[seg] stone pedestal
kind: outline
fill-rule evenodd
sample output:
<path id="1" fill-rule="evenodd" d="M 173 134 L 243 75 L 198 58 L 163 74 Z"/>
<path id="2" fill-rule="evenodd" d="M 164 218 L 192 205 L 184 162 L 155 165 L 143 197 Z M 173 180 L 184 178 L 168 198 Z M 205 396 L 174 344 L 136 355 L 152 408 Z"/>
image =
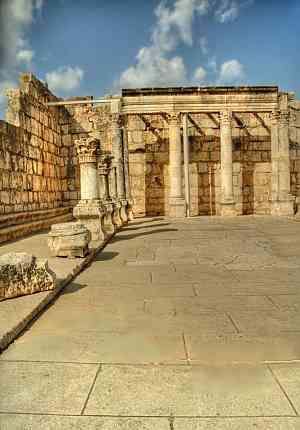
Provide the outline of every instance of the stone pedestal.
<path id="1" fill-rule="evenodd" d="M 80 223 L 85 225 L 90 232 L 92 241 L 103 241 L 108 237 L 104 229 L 104 222 L 105 210 L 100 200 L 80 200 L 78 204 L 74 207 L 73 211 L 73 215 Z"/>
<path id="2" fill-rule="evenodd" d="M 181 120 L 180 113 L 175 113 L 170 115 L 169 124 L 169 178 L 170 184 L 169 207 L 169 216 L 171 217 L 178 218 L 185 217 L 186 213 L 185 200 L 183 195 L 182 166 L 181 134 L 180 132 Z"/>
<path id="3" fill-rule="evenodd" d="M 51 251 L 51 256 L 64 257 L 85 257 L 88 253 L 89 249 L 88 246 L 91 239 L 91 234 L 85 225 L 74 222 L 69 222 L 71 223 L 55 224 L 51 225 L 51 230 L 48 235 L 48 245 Z"/>
<path id="4" fill-rule="evenodd" d="M 221 216 L 235 216 L 236 214 L 235 204 L 233 192 L 233 174 L 232 151 L 232 133 L 231 128 L 232 112 L 228 111 L 221 111 L 220 114 L 220 132 L 221 154 Z"/>
<path id="5" fill-rule="evenodd" d="M 128 203 L 126 199 L 121 199 L 120 202 L 121 206 L 120 211 L 120 216 L 123 223 L 124 224 L 128 223 L 128 218 L 127 211 Z"/>
<path id="6" fill-rule="evenodd" d="M 271 113 L 271 148 L 272 170 L 271 201 L 271 214 L 279 216 L 289 216 L 294 214 L 294 205 L 295 197 L 290 194 L 290 170 L 289 147 L 289 110 L 284 110 L 280 111 L 278 110 Z"/>
<path id="7" fill-rule="evenodd" d="M 103 221 L 104 229 L 104 231 L 109 235 L 113 235 L 117 228 L 113 222 L 113 206 L 112 202 L 107 201 L 103 203 L 105 209 L 105 213 Z"/>
<path id="8" fill-rule="evenodd" d="M 122 219 L 121 218 L 121 202 L 120 202 L 116 200 L 114 201 L 112 201 L 113 210 L 112 217 L 112 221 L 114 225 L 116 230 L 122 227 L 123 223 Z"/>

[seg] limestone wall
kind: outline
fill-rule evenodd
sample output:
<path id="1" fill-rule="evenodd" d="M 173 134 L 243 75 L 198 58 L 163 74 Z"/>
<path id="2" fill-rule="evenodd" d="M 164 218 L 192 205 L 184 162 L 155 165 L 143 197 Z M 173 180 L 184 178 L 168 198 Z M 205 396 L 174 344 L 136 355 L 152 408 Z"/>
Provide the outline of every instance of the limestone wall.
<path id="1" fill-rule="evenodd" d="M 56 108 L 47 108 L 44 103 L 48 101 L 57 100 L 46 87 L 31 74 L 23 74 L 21 78 L 19 89 L 10 90 L 6 117 L 6 121 L 0 121 L 0 214 L 4 215 L 10 214 L 9 218 L 4 218 L 0 224 L 7 226 L 21 220 L 21 216 L 12 217 L 13 214 L 38 212 L 36 219 L 40 219 L 41 211 L 46 211 L 49 217 L 67 212 L 55 210 L 58 208 L 70 206 L 70 194 L 68 194 L 68 164 L 70 149 L 66 142 L 62 142 L 60 124 L 60 111 Z"/>

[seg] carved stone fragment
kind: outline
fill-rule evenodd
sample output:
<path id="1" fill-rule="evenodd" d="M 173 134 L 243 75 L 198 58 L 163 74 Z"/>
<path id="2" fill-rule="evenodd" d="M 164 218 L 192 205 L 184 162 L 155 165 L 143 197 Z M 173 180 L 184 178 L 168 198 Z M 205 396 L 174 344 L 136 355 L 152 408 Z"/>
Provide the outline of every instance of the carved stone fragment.
<path id="1" fill-rule="evenodd" d="M 52 225 L 51 230 L 48 235 L 48 245 L 50 249 L 53 256 L 62 257 L 85 257 L 89 250 L 88 246 L 91 239 L 91 234 L 89 230 L 83 224 L 75 222 L 56 224 Z"/>
<path id="2" fill-rule="evenodd" d="M 0 259 L 0 301 L 6 299 L 54 289 L 56 285 L 56 279 L 55 275 L 48 267 L 47 259 L 38 259 L 33 255 L 25 253 L 9 253 L 1 256 Z"/>

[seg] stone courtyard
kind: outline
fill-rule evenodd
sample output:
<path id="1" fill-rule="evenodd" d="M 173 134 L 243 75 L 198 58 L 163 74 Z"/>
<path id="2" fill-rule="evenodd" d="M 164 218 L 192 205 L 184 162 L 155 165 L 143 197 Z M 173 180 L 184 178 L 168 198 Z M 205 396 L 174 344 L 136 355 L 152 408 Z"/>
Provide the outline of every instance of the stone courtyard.
<path id="1" fill-rule="evenodd" d="M 300 224 L 291 219 L 246 216 L 233 218 L 204 217 L 176 220 L 162 217 L 136 219 L 114 236 L 102 251 L 98 253 L 91 265 L 68 285 L 53 304 L 13 343 L 0 355 L 0 430 L 21 429 L 130 429 L 159 430 L 246 429 L 295 430 L 300 428 L 300 340 L 299 287 L 300 265 Z M 19 241 L 19 250 L 25 240 L 33 253 L 39 244 L 38 236 Z M 2 252 L 9 252 L 14 244 L 2 245 Z M 1 314 L 1 325 L 5 324 L 5 315 Z"/>
<path id="2" fill-rule="evenodd" d="M 62 100 L 31 73 L 21 75 L 19 88 L 9 90 L 6 120 L 0 124 L 0 430 L 63 429 L 142 430 L 300 429 L 300 297 L 298 281 L 300 274 L 300 103 L 293 93 L 280 91 L 277 86 L 211 87 L 186 87 L 123 89 L 121 95 L 94 99 L 90 96 Z"/>

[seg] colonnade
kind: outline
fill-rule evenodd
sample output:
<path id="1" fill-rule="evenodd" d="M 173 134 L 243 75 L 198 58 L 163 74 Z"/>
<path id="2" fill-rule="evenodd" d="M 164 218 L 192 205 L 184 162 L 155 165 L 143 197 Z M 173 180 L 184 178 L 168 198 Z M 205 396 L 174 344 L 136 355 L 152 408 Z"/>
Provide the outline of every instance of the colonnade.
<path id="1" fill-rule="evenodd" d="M 278 215 L 292 215 L 294 212 L 293 206 L 294 198 L 290 193 L 290 172 L 289 149 L 289 114 L 288 110 L 279 110 L 271 112 L 271 153 L 272 175 L 271 214 Z M 187 114 L 173 113 L 169 115 L 169 183 L 170 181 L 169 214 L 170 217 L 181 217 L 189 215 L 189 188 L 188 169 L 189 159 L 188 155 Z M 220 203 L 222 216 L 233 216 L 237 214 L 235 204 L 233 183 L 232 136 L 232 123 L 233 113 L 229 109 L 219 112 L 221 157 L 221 199 Z M 182 179 L 181 127 L 183 128 L 184 156 L 184 168 L 186 189 L 184 194 Z"/>
<path id="2" fill-rule="evenodd" d="M 79 139 L 76 143 L 80 167 L 81 185 L 81 199 L 74 209 L 74 217 L 89 225 L 94 240 L 102 240 L 132 218 L 132 209 L 133 203 L 130 190 L 127 135 L 124 131 L 123 119 L 120 112 L 113 112 L 111 116 L 111 128 L 112 150 L 111 154 L 105 154 L 101 149 L 99 140 L 92 137 Z M 188 171 L 189 161 L 189 147 L 187 126 L 188 118 L 188 113 L 173 112 L 168 114 L 169 138 L 169 217 L 178 218 L 189 216 L 190 204 L 189 175 Z M 276 110 L 271 113 L 271 162 L 272 166 L 271 193 L 271 214 L 278 215 L 293 215 L 294 198 L 290 193 L 289 129 L 289 110 Z M 220 204 L 222 216 L 233 216 L 237 214 L 233 187 L 232 130 L 233 112 L 227 109 L 219 112 L 221 159 L 220 167 L 221 189 L 221 195 Z M 183 131 L 183 157 L 182 154 L 181 128 Z M 185 190 L 183 188 L 183 164 L 184 166 Z"/>
<path id="3" fill-rule="evenodd" d="M 80 186 L 81 198 L 77 205 L 74 207 L 73 214 L 76 219 L 86 225 L 91 233 L 93 241 L 103 241 L 123 225 L 132 219 L 132 203 L 131 199 L 128 169 L 128 150 L 127 143 L 123 139 L 123 124 L 121 115 L 118 113 L 111 114 L 111 126 L 112 152 L 108 153 L 102 150 L 100 140 L 94 137 L 81 138 L 75 142 L 80 168 Z"/>

